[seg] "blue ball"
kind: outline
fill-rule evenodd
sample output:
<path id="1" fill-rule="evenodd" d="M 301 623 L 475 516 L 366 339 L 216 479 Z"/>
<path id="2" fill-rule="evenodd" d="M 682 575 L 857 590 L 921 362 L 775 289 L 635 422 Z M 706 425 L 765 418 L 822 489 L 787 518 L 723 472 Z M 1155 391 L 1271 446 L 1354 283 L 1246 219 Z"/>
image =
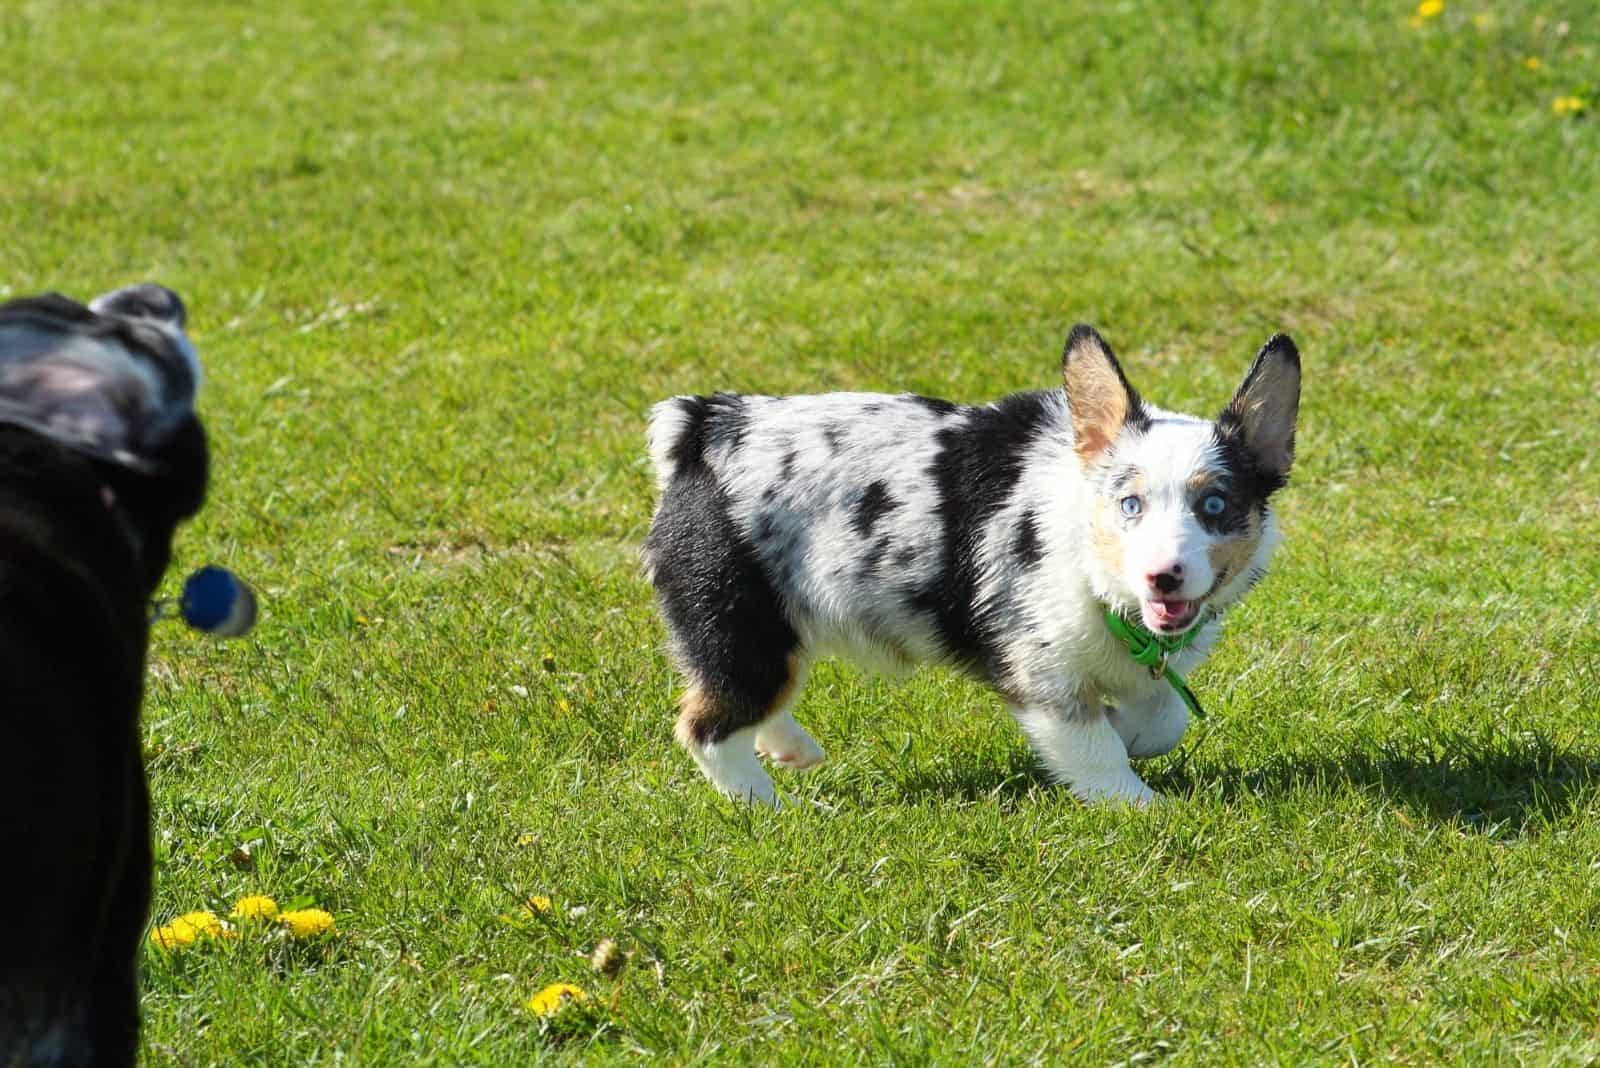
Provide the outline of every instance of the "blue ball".
<path id="1" fill-rule="evenodd" d="M 227 570 L 216 566 L 207 566 L 191 574 L 186 580 L 180 601 L 181 616 L 192 627 L 220 637 L 234 637 L 246 633 L 255 623 L 257 609 L 255 596 L 248 586 Z"/>

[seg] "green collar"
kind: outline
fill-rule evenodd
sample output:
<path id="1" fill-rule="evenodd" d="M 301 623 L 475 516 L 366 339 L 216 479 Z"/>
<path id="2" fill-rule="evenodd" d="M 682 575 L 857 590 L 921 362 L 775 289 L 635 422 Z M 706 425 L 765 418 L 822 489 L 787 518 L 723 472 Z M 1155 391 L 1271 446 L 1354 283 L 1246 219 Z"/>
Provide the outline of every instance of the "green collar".
<path id="1" fill-rule="evenodd" d="M 1196 719 L 1205 719 L 1205 713 L 1198 700 L 1182 678 L 1168 663 L 1170 657 L 1194 644 L 1202 631 L 1216 616 L 1208 610 L 1204 618 L 1184 634 L 1169 638 L 1152 633 L 1136 621 L 1129 621 L 1107 608 L 1102 611 L 1108 629 L 1128 651 L 1135 663 L 1149 669 L 1153 678 L 1165 678 L 1183 700 Z"/>

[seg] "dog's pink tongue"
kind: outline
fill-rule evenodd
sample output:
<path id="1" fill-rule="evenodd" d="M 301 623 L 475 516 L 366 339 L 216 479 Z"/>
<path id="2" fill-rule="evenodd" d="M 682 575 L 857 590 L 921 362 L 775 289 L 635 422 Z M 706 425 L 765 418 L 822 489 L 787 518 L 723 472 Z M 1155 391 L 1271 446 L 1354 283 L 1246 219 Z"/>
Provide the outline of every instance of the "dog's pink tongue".
<path id="1" fill-rule="evenodd" d="M 1191 601 L 1184 599 L 1164 599 L 1148 602 L 1157 623 L 1168 623 L 1180 620 L 1187 616 L 1191 607 Z"/>

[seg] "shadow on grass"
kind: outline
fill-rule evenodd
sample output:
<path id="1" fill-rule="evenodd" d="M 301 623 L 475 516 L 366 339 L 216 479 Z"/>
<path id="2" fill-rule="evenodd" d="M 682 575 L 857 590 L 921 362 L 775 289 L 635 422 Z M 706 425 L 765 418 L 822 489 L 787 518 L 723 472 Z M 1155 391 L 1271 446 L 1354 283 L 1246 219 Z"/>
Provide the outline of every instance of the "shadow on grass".
<path id="1" fill-rule="evenodd" d="M 1479 742 L 1462 739 L 1431 749 L 1352 749 L 1341 754 L 1287 753 L 1253 765 L 1194 754 L 1183 750 L 1171 757 L 1134 765 L 1151 786 L 1166 795 L 1268 800 L 1296 795 L 1326 798 L 1356 791 L 1433 820 L 1484 829 L 1558 820 L 1600 794 L 1600 752 L 1560 749 L 1545 739 L 1510 740 L 1503 737 Z M 1011 803 L 1051 783 L 1028 752 L 1018 749 L 999 762 L 972 755 L 947 754 L 936 764 L 911 768 L 883 768 L 906 798 L 934 795 L 971 802 L 993 800 Z"/>
<path id="2" fill-rule="evenodd" d="M 1192 766 L 1181 759 L 1150 777 L 1151 785 L 1164 792 L 1214 794 L 1226 800 L 1244 797 L 1270 798 L 1287 795 L 1331 796 L 1354 790 L 1434 820 L 1485 829 L 1508 824 L 1519 826 L 1560 819 L 1600 793 L 1600 753 L 1558 749 L 1541 738 L 1509 744 L 1504 738 L 1477 745 L 1462 742 L 1431 750 L 1353 750 L 1340 754 L 1285 754 L 1251 766 L 1211 759 Z"/>

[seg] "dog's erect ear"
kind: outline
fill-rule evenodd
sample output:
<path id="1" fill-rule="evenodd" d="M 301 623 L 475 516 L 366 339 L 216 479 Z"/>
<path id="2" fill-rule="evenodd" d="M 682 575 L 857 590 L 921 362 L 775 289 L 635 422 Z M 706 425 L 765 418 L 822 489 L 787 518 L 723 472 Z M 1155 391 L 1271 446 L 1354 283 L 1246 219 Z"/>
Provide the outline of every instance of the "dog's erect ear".
<path id="1" fill-rule="evenodd" d="M 1299 354 L 1294 343 L 1287 335 L 1277 334 L 1263 346 L 1239 389 L 1218 420 L 1224 430 L 1238 432 L 1263 469 L 1281 481 L 1287 477 L 1292 462 L 1301 377 Z"/>
<path id="2" fill-rule="evenodd" d="M 184 309 L 177 295 L 159 286 L 140 285 L 104 294 L 87 307 L 57 294 L 21 299 L 0 305 L 0 422 L 28 427 L 88 455 L 136 470 L 159 469 L 162 448 L 192 416 L 199 371 L 194 349 L 183 332 Z"/>
<path id="3" fill-rule="evenodd" d="M 1063 375 L 1066 397 L 1073 423 L 1075 452 L 1087 462 L 1102 454 L 1116 439 L 1126 423 L 1142 420 L 1145 416 L 1140 398 L 1127 381 L 1109 346 L 1093 328 L 1085 324 L 1077 324 L 1071 330 L 1065 344 L 1063 358 Z"/>
<path id="4" fill-rule="evenodd" d="M 186 309 L 176 293 L 159 285 L 144 283 L 125 287 L 100 295 L 90 302 L 89 309 L 99 314 L 114 315 L 131 319 L 147 318 L 182 329 L 186 324 Z"/>
<path id="5" fill-rule="evenodd" d="M 166 357 L 176 355 L 187 367 L 196 390 L 201 382 L 202 374 L 197 354 L 185 332 L 187 320 L 186 306 L 176 292 L 154 283 L 142 283 L 120 288 L 100 295 L 89 303 L 90 310 L 100 315 L 123 320 L 132 327 L 136 335 L 150 349 Z M 152 330 L 159 334 L 159 338 L 152 336 Z"/>

